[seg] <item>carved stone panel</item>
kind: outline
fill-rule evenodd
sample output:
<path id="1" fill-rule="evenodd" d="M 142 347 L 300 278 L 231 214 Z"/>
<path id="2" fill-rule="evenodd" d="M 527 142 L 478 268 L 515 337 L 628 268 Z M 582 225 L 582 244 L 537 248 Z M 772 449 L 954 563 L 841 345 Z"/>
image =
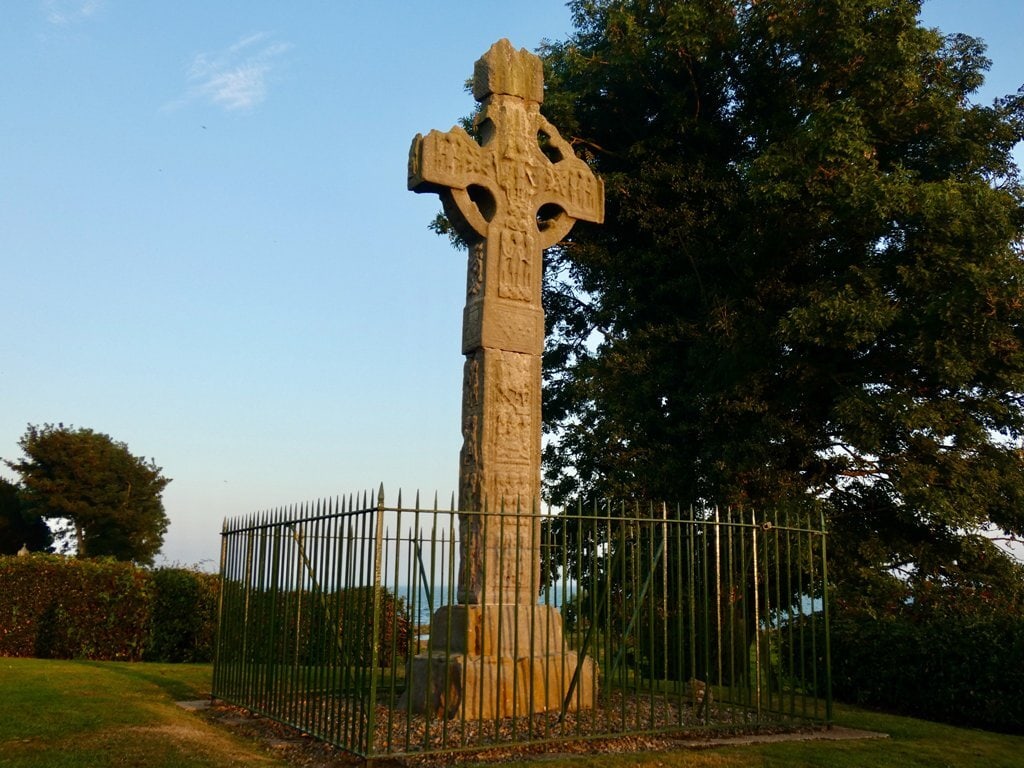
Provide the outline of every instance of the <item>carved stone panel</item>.
<path id="1" fill-rule="evenodd" d="M 533 301 L 535 292 L 531 254 L 536 250 L 533 242 L 535 238 L 532 232 L 527 230 L 505 229 L 500 233 L 500 258 L 499 297 L 521 301 Z"/>
<path id="2" fill-rule="evenodd" d="M 534 430 L 532 404 L 536 386 L 532 380 L 533 366 L 529 355 L 512 352 L 500 352 L 495 358 L 493 365 L 495 372 L 493 389 L 494 397 L 493 411 L 494 425 L 494 460 L 500 465 L 518 464 L 529 465 L 532 460 L 531 440 Z"/>
<path id="3" fill-rule="evenodd" d="M 486 248 L 485 241 L 481 240 L 473 243 L 469 248 L 468 253 L 467 288 L 467 297 L 470 298 L 477 296 L 481 291 L 483 287 L 484 275 L 484 260 Z"/>

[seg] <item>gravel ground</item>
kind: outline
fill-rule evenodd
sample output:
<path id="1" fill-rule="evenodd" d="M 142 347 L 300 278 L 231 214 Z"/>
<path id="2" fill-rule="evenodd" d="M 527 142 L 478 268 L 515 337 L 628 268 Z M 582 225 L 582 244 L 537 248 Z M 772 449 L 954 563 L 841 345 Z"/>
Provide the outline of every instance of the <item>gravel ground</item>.
<path id="1" fill-rule="evenodd" d="M 764 715 L 757 720 L 745 709 L 712 705 L 709 726 L 692 707 L 680 702 L 616 692 L 602 697 L 598 708 L 568 714 L 561 724 L 557 713 L 544 713 L 526 717 L 479 721 L 429 719 L 379 704 L 375 712 L 375 752 L 386 755 L 385 763 L 429 768 L 456 763 L 501 761 L 513 757 L 552 754 L 593 754 L 638 751 L 654 752 L 727 740 L 782 734 L 805 735 L 820 730 L 806 724 L 774 721 Z M 250 715 L 244 709 L 218 704 L 206 711 L 205 717 L 261 743 L 271 753 L 294 766 L 350 766 L 363 764 L 361 759 L 306 734 L 263 717 Z M 292 702 L 294 708 L 302 707 L 308 722 L 312 712 L 319 712 L 317 728 L 329 733 L 334 719 L 348 710 L 350 723 L 355 701 L 319 698 Z"/>

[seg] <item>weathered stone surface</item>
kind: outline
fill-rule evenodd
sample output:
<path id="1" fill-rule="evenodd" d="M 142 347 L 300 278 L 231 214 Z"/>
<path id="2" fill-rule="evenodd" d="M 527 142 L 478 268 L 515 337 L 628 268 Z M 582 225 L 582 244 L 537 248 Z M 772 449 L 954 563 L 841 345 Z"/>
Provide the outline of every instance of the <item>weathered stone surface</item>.
<path id="1" fill-rule="evenodd" d="M 464 659 L 481 659 L 476 666 L 460 661 L 459 684 L 486 691 L 493 681 L 495 713 L 510 714 L 500 690 L 517 691 L 509 699 L 520 703 L 519 685 L 503 678 L 524 663 L 523 673 L 531 680 L 562 680 L 550 671 L 567 663 L 561 649 L 561 623 L 535 607 L 539 584 L 539 512 L 541 461 L 541 355 L 545 339 L 542 302 L 543 250 L 559 242 L 578 220 L 601 222 L 604 214 L 603 185 L 538 110 L 544 94 L 540 59 L 501 39 L 475 64 L 473 95 L 483 104 L 476 126 L 479 143 L 461 127 L 415 136 L 409 154 L 408 185 L 412 191 L 438 193 L 450 220 L 469 245 L 462 350 L 467 357 L 464 370 L 459 492 L 460 524 L 460 562 L 456 595 L 465 608 L 436 613 L 432 636 L 437 637 L 437 622 L 457 631 Z M 537 643 L 538 639 L 559 651 L 557 664 L 549 653 L 509 647 L 489 617 L 500 617 L 518 629 L 509 636 Z M 444 704 L 455 694 L 415 689 L 437 660 L 418 659 L 411 696 L 425 707 Z M 531 699 L 536 710 L 560 706 L 562 693 L 554 689 Z M 593 662 L 585 660 L 584 666 L 593 682 Z M 579 699 L 588 707 L 593 697 Z"/>
<path id="2" fill-rule="evenodd" d="M 539 104 L 543 102 L 543 70 L 541 60 L 524 49 L 517 51 L 507 39 L 502 39 L 493 45 L 485 55 L 475 63 L 473 93 L 476 101 L 482 101 L 492 94 L 513 95 Z"/>
<path id="3" fill-rule="evenodd" d="M 596 696 L 597 677 L 595 665 L 590 657 L 580 658 L 576 652 L 569 651 L 564 654 L 513 657 L 505 656 L 476 656 L 465 654 L 418 656 L 413 660 L 410 683 L 397 706 L 441 718 L 464 717 L 468 720 L 527 715 L 534 712 L 559 710 L 568 696 L 568 711 L 592 707 Z M 577 684 L 570 691 L 570 685 L 578 666 Z"/>
<path id="4" fill-rule="evenodd" d="M 513 656 L 558 654 L 562 653 L 562 617 L 558 610 L 550 606 L 520 604 L 516 605 L 459 605 L 442 607 L 435 612 L 431 626 L 431 641 L 434 649 L 473 655 L 497 656 Z"/>

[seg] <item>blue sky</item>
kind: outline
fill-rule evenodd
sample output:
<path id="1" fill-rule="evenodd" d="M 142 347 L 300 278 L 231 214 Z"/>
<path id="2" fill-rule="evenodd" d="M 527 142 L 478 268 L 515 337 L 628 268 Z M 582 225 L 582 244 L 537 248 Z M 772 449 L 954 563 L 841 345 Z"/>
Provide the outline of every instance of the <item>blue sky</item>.
<path id="1" fill-rule="evenodd" d="M 460 332 L 465 274 L 463 256 L 425 228 L 438 208 L 436 197 L 411 194 L 404 189 L 409 142 L 415 133 L 448 128 L 473 105 L 462 87 L 476 59 L 501 36 L 527 49 L 571 32 L 569 12 L 559 0 L 392 2 L 299 2 L 179 0 L 157 4 L 120 0 L 13 0 L 5 5 L 0 45 L 0 457 L 15 458 L 25 425 L 61 422 L 104 432 L 158 463 L 172 480 L 163 497 L 171 523 L 162 555 L 167 562 L 214 567 L 222 518 L 384 484 L 390 496 L 419 488 L 447 502 L 457 481 L 461 373 Z M 931 0 L 925 4 L 924 23 L 985 38 L 994 64 L 981 99 L 1014 91 L 1024 83 L 1024 2 L 1020 0 Z"/>

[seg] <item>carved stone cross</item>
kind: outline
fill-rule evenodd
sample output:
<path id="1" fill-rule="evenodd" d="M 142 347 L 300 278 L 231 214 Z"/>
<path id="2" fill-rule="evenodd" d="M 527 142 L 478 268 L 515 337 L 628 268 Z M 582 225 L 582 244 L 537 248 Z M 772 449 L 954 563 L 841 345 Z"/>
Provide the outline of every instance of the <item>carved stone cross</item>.
<path id="1" fill-rule="evenodd" d="M 538 110 L 544 94 L 540 59 L 502 39 L 476 63 L 473 93 L 483 106 L 475 122 L 479 143 L 461 128 L 415 136 L 409 158 L 409 189 L 440 194 L 448 218 L 470 245 L 462 344 L 466 360 L 464 370 L 459 498 L 460 520 L 459 604 L 436 609 L 429 635 L 438 639 L 435 651 L 414 657 L 409 685 L 399 704 L 418 712 L 483 719 L 556 709 L 594 706 L 597 674 L 593 660 L 565 647 L 559 609 L 538 603 L 540 554 L 539 517 L 541 430 L 541 357 L 544 341 L 544 318 L 541 300 L 543 250 L 560 241 L 578 219 L 600 222 L 603 218 L 603 186 Z"/>
<path id="2" fill-rule="evenodd" d="M 603 221 L 603 185 L 539 111 L 544 92 L 541 59 L 502 40 L 494 44 L 475 66 L 473 95 L 483 106 L 475 122 L 479 143 L 461 128 L 415 136 L 410 152 L 408 185 L 412 191 L 439 193 L 448 217 L 470 246 L 462 345 L 465 356 L 462 419 L 463 445 L 460 459 L 459 510 L 505 512 L 500 525 L 491 518 L 465 515 L 460 522 L 461 549 L 458 597 L 463 604 L 535 604 L 540 554 L 536 522 L 515 516 L 519 511 L 528 517 L 539 510 L 541 441 L 541 358 L 544 342 L 544 317 L 541 300 L 543 251 L 565 236 L 577 220 Z"/>

